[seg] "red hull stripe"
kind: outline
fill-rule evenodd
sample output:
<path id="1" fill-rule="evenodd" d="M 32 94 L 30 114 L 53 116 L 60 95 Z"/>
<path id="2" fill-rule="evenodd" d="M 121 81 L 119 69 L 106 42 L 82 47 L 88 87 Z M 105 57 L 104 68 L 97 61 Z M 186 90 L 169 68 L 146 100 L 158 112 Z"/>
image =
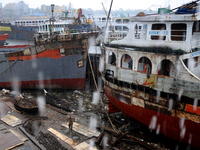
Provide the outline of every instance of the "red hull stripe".
<path id="1" fill-rule="evenodd" d="M 60 53 L 58 49 L 54 50 L 52 50 L 44 51 L 38 54 L 34 55 L 23 56 L 19 56 L 19 60 L 24 60 L 22 59 L 26 60 L 29 60 L 37 58 L 42 58 L 47 57 L 57 59 L 61 58 L 61 57 Z M 16 57 L 9 57 L 9 60 L 12 61 L 18 58 Z"/>
<path id="2" fill-rule="evenodd" d="M 36 81 L 21 81 L 18 83 L 22 89 L 23 88 L 35 89 L 39 88 L 39 86 L 40 84 L 44 86 L 44 88 L 54 88 L 71 89 L 83 89 L 85 85 L 85 78 L 75 78 L 73 79 L 54 79 L 50 80 Z M 10 82 L 0 82 L 0 87 L 5 88 L 12 88 L 12 83 Z"/>

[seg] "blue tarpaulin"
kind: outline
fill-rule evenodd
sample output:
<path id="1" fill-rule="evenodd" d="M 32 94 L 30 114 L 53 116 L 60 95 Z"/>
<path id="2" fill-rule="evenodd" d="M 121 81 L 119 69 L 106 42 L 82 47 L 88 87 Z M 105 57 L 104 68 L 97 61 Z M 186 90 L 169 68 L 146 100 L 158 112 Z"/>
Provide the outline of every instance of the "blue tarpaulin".
<path id="1" fill-rule="evenodd" d="M 196 10 L 192 10 L 187 8 L 181 8 L 181 7 L 175 12 L 178 14 L 192 14 L 198 12 Z"/>

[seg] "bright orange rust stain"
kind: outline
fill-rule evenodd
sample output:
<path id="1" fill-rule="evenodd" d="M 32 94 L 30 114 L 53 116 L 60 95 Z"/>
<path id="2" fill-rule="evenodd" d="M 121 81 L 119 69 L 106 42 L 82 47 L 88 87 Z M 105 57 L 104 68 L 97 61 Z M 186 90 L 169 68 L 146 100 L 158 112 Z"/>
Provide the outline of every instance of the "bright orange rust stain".
<path id="1" fill-rule="evenodd" d="M 192 105 L 188 104 L 186 104 L 186 106 L 185 111 L 199 115 L 200 115 L 200 107 L 196 106 L 196 107 Z"/>

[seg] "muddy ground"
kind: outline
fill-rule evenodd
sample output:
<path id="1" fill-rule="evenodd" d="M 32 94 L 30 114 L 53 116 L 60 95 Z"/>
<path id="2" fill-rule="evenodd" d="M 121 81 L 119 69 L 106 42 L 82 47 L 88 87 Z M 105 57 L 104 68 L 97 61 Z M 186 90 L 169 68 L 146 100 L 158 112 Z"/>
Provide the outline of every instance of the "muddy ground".
<path id="1" fill-rule="evenodd" d="M 110 123 L 106 114 L 108 108 L 108 104 L 107 99 L 103 93 L 100 93 L 103 101 L 104 106 L 102 106 L 100 102 L 97 105 L 93 103 L 93 91 L 77 91 L 79 90 L 69 91 L 64 90 L 48 91 L 48 92 L 55 96 L 54 101 L 50 104 L 49 100 L 45 96 L 43 91 L 26 91 L 28 90 L 20 92 L 24 95 L 29 97 L 42 98 L 49 104 L 42 105 L 38 113 L 34 114 L 23 112 L 19 113 L 9 108 L 2 103 L 0 103 L 1 108 L 5 107 L 5 109 L 1 109 L 0 113 L 1 117 L 9 113 L 14 115 L 22 120 L 23 124 L 13 128 L 19 132 L 20 132 L 19 127 L 23 128 L 30 134 L 32 138 L 38 141 L 45 149 L 50 150 L 54 149 L 59 150 L 72 149 L 72 147 L 64 142 L 48 131 L 48 128 L 52 128 L 69 137 L 78 143 L 85 141 L 98 149 L 117 149 L 124 150 L 131 149 L 129 150 L 150 149 L 184 149 L 191 148 L 184 145 L 177 144 L 176 142 L 159 135 L 157 135 L 146 127 L 121 113 L 121 112 L 109 115 L 112 122 L 116 129 L 121 129 L 122 134 L 118 134 L 112 133 L 112 128 Z M 102 144 L 103 142 L 95 144 L 98 138 L 95 137 L 89 138 L 68 129 L 69 128 L 62 127 L 62 124 L 67 122 L 67 116 L 73 117 L 75 122 L 91 128 L 105 134 L 104 139 L 106 142 Z M 41 149 L 34 145 L 29 139 L 21 146 L 13 149 L 22 149 L 26 150 L 33 149 Z M 8 103 L 12 106 L 13 101 L 12 101 L 14 97 L 9 94 L 1 94 L 1 99 Z M 114 142 L 121 136 L 127 132 L 131 136 L 137 139 L 141 140 L 141 142 L 126 137 L 120 138 L 115 144 Z M 129 124 L 128 126 L 124 128 L 121 126 Z M 0 124 L 4 124 L 1 120 Z M 59 99 L 55 100 L 56 98 L 57 96 Z M 10 128 L 9 126 L 6 127 Z"/>

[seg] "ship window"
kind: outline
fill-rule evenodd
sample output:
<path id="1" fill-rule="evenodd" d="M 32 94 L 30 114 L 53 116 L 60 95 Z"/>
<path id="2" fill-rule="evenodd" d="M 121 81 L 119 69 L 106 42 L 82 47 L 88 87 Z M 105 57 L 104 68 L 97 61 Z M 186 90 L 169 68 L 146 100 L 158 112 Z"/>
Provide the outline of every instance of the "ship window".
<path id="1" fill-rule="evenodd" d="M 152 24 L 152 30 L 166 30 L 166 24 Z"/>
<path id="2" fill-rule="evenodd" d="M 135 39 L 144 39 L 145 41 L 146 38 L 147 24 L 136 24 L 135 27 Z"/>
<path id="3" fill-rule="evenodd" d="M 116 66 L 116 57 L 114 53 L 112 52 L 109 53 L 108 63 Z"/>
<path id="4" fill-rule="evenodd" d="M 109 31 L 112 31 L 113 27 L 111 26 L 109 26 Z"/>
<path id="5" fill-rule="evenodd" d="M 129 23 L 131 21 L 128 19 L 123 19 L 123 23 Z"/>
<path id="6" fill-rule="evenodd" d="M 198 62 L 199 64 L 198 59 L 200 57 L 194 57 L 195 64 L 194 65 L 195 68 L 198 67 Z"/>
<path id="7" fill-rule="evenodd" d="M 173 63 L 171 61 L 167 60 L 162 60 L 160 64 L 158 66 L 158 75 L 163 75 L 171 77 L 175 77 L 175 67 Z"/>
<path id="8" fill-rule="evenodd" d="M 122 26 L 115 26 L 115 30 L 122 30 Z"/>
<path id="9" fill-rule="evenodd" d="M 124 68 L 132 69 L 133 63 L 132 58 L 128 55 L 126 54 L 122 56 L 121 63 L 121 67 Z"/>
<path id="10" fill-rule="evenodd" d="M 180 24 L 172 24 L 171 27 L 171 40 L 174 41 L 185 41 L 186 39 L 186 32 L 187 28 L 186 24 L 182 23 Z"/>
<path id="11" fill-rule="evenodd" d="M 193 33 L 196 32 L 200 32 L 200 21 L 195 21 L 193 25 Z"/>
<path id="12" fill-rule="evenodd" d="M 124 26 L 123 25 L 123 30 L 126 31 L 130 30 L 129 29 L 128 27 Z"/>
<path id="13" fill-rule="evenodd" d="M 150 36 L 151 34 L 151 39 L 154 40 L 166 40 L 166 35 L 168 35 L 168 32 L 166 30 L 166 24 L 152 24 L 152 29 L 153 30 L 149 31 Z"/>
<path id="14" fill-rule="evenodd" d="M 138 71 L 145 73 L 151 73 L 151 67 L 152 69 L 151 61 L 146 57 L 142 57 L 139 59 L 138 66 Z"/>
<path id="15" fill-rule="evenodd" d="M 116 23 L 122 23 L 122 19 L 116 19 Z"/>
<path id="16" fill-rule="evenodd" d="M 106 18 L 102 18 L 103 21 L 106 21 Z"/>

